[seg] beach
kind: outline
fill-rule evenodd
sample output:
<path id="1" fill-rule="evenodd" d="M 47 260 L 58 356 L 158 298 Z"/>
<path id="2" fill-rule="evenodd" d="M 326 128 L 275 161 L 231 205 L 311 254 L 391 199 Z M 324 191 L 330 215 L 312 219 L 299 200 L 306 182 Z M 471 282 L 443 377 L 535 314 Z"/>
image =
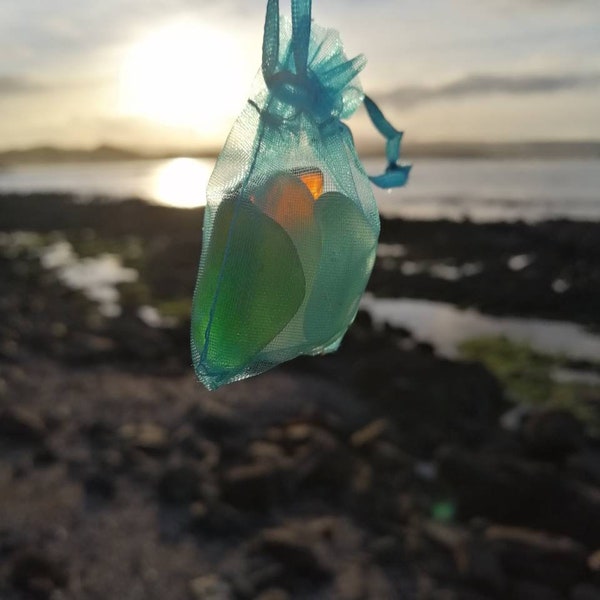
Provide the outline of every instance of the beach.
<path id="1" fill-rule="evenodd" d="M 183 210 L 136 200 L 82 202 L 72 194 L 5 194 L 0 199 L 0 590 L 1 598 L 246 599 L 326 598 L 353 599 L 587 599 L 600 591 L 600 525 L 599 364 L 593 346 L 600 322 L 600 223 L 564 220 L 478 223 L 471 221 L 383 219 L 378 256 L 362 309 L 337 353 L 324 357 L 300 358 L 260 376 L 209 393 L 194 379 L 189 352 L 189 310 L 201 244 L 202 208 Z M 464 334 L 445 346 L 394 319 L 383 300 L 446 304 L 492 324 L 510 319 L 571 326 L 573 353 L 553 351 L 552 341 L 533 348 L 523 339 Z"/>

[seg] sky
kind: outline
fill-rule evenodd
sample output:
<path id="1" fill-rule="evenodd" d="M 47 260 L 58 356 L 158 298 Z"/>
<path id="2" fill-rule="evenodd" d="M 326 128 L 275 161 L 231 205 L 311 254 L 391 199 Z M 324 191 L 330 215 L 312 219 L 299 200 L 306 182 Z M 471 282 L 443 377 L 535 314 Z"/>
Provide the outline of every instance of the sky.
<path id="1" fill-rule="evenodd" d="M 49 144 L 73 148 L 109 144 L 145 149 L 218 148 L 248 97 L 250 85 L 259 67 L 265 0 L 33 0 L 0 0 L 0 149 Z M 464 141 L 600 140 L 600 0 L 313 0 L 313 18 L 319 25 L 339 29 L 349 57 L 363 52 L 369 61 L 360 78 L 364 88 L 412 142 Z M 349 121 L 359 140 L 375 139 L 362 109 Z M 289 0 L 281 3 L 282 12 L 289 13 Z"/>

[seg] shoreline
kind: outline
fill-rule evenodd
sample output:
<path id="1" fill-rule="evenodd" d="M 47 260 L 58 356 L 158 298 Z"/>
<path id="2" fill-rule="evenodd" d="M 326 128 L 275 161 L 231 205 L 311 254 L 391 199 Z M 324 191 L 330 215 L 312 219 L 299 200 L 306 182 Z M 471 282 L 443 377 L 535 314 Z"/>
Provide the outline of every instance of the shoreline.
<path id="1" fill-rule="evenodd" d="M 600 328 L 600 235 L 600 223 L 560 219 L 536 223 L 514 222 L 475 223 L 470 221 L 382 219 L 379 254 L 366 291 L 378 297 L 401 297 L 432 300 L 449 303 L 461 308 L 473 308 L 490 315 L 551 319 L 574 322 L 596 330 Z M 163 276 L 178 282 L 176 288 L 168 291 L 171 296 L 191 296 L 192 291 L 185 281 L 194 281 L 200 253 L 203 209 L 177 209 L 134 199 L 106 202 L 100 200 L 82 203 L 71 194 L 0 194 L 0 231 L 22 230 L 44 234 L 59 230 L 77 241 L 87 231 L 117 241 L 132 237 L 138 238 L 144 245 L 156 246 L 156 240 L 162 240 L 162 249 L 151 257 L 165 266 Z M 160 276 L 152 278 L 157 297 L 165 296 L 167 283 Z"/>

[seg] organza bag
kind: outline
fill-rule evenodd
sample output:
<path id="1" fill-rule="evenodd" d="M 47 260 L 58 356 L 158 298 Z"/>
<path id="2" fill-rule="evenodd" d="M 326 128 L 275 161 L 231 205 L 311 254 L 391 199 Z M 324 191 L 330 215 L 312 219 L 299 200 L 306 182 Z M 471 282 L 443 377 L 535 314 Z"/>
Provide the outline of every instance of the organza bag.
<path id="1" fill-rule="evenodd" d="M 300 355 L 312 355 L 335 351 L 356 313 L 375 259 L 379 230 L 379 217 L 370 182 L 356 154 L 351 133 L 340 119 L 349 117 L 365 98 L 355 77 L 366 63 L 362 56 L 347 60 L 337 32 L 311 25 L 311 0 L 292 0 L 292 25 L 279 18 L 278 0 L 269 0 L 264 33 L 262 68 L 248 103 L 232 128 L 209 182 L 204 220 L 203 247 L 193 304 L 191 338 L 194 369 L 208 390 L 259 373 Z M 373 181 L 385 188 L 404 184 L 410 168 L 397 164 L 401 134 L 388 124 L 372 101 L 366 99 L 368 112 L 379 130 L 388 138 L 388 170 Z"/>

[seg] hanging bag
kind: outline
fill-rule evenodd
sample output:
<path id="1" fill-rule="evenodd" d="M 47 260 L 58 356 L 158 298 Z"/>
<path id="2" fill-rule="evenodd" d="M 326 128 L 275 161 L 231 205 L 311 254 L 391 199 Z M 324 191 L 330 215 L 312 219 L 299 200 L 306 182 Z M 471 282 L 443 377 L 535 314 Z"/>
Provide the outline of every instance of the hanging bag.
<path id="1" fill-rule="evenodd" d="M 380 223 L 370 182 L 357 155 L 349 128 L 340 120 L 351 116 L 365 98 L 356 77 L 366 62 L 362 56 L 347 60 L 337 32 L 311 25 L 311 0 L 292 0 L 292 24 L 279 17 L 278 0 L 268 0 L 264 33 L 262 66 L 249 101 L 232 128 L 208 184 L 201 257 L 192 310 L 191 343 L 194 368 L 199 379 L 209 389 L 262 372 L 299 355 L 312 355 L 335 351 L 355 316 L 375 260 Z M 367 99 L 367 111 L 387 140 L 388 169 L 372 181 L 383 187 L 394 187 L 405 183 L 410 168 L 397 164 L 401 135 L 385 119 L 373 102 Z"/>

